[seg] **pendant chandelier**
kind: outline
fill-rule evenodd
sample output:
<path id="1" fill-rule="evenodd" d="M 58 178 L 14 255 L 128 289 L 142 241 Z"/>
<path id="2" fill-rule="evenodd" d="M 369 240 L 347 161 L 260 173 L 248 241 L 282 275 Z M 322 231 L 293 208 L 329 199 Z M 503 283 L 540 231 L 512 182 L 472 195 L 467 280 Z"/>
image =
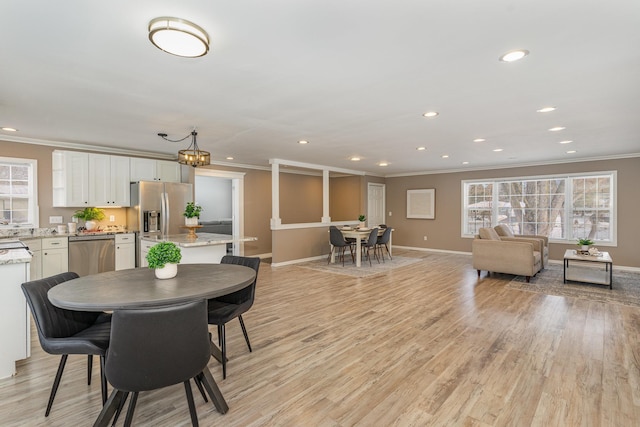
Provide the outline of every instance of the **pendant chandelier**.
<path id="1" fill-rule="evenodd" d="M 179 140 L 172 140 L 167 138 L 167 134 L 163 133 L 158 133 L 159 136 L 168 141 L 173 142 L 182 142 L 190 136 L 193 138 L 187 149 L 179 150 L 178 153 L 178 163 L 194 167 L 201 166 L 205 166 L 210 164 L 210 153 L 200 149 L 196 141 L 197 133 L 194 129 L 190 134 Z"/>

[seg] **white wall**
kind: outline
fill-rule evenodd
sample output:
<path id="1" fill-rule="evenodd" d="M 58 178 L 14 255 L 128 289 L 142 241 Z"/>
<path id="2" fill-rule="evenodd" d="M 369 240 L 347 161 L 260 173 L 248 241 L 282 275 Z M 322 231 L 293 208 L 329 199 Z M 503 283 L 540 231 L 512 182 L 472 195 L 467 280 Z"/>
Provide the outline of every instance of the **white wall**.
<path id="1" fill-rule="evenodd" d="M 231 219 L 232 215 L 232 180 L 230 179 L 195 175 L 195 201 L 203 207 L 203 211 L 199 220 L 204 221 L 226 219 Z"/>

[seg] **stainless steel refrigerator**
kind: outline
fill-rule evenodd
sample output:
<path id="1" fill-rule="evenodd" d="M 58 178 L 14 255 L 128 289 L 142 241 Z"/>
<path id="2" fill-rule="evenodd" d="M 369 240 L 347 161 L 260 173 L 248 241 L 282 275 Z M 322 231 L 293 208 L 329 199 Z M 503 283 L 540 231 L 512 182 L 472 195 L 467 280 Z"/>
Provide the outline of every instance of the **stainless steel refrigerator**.
<path id="1" fill-rule="evenodd" d="M 131 206 L 128 210 L 127 224 L 130 230 L 136 232 L 140 235 L 173 235 L 186 233 L 187 229 L 180 227 L 184 225 L 184 218 L 183 213 L 187 203 L 193 200 L 193 185 L 188 183 L 176 183 L 152 181 L 131 182 Z M 139 265 L 139 239 L 136 239 L 136 258 Z"/>

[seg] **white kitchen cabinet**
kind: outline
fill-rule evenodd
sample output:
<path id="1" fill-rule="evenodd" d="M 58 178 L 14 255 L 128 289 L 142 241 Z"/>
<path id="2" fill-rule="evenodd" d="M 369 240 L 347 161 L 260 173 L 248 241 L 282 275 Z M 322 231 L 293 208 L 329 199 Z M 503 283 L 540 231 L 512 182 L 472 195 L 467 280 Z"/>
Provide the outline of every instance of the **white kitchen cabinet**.
<path id="1" fill-rule="evenodd" d="M 130 170 L 128 157 L 57 150 L 52 153 L 53 177 L 53 207 L 122 206 L 130 206 Z"/>
<path id="2" fill-rule="evenodd" d="M 57 237 L 53 238 L 42 238 L 42 277 L 47 277 L 68 271 L 68 241 L 67 237 Z"/>
<path id="3" fill-rule="evenodd" d="M 116 248 L 115 253 L 115 271 L 119 270 L 135 268 L 135 233 L 127 233 L 125 234 L 117 234 L 115 237 Z"/>
<path id="4" fill-rule="evenodd" d="M 130 158 L 130 180 L 134 182 L 141 181 L 152 181 L 175 182 L 181 182 L 181 173 L 180 164 L 174 161 L 157 160 L 141 158 Z"/>
<path id="5" fill-rule="evenodd" d="M 89 154 L 88 159 L 89 167 L 88 182 L 89 206 L 103 206 L 107 207 L 112 206 L 116 207 L 125 206 L 130 206 L 130 181 L 129 177 L 130 173 L 129 158 L 121 156 L 114 156 L 99 154 Z"/>
<path id="6" fill-rule="evenodd" d="M 42 278 L 42 262 L 41 239 L 37 238 L 32 239 L 24 239 L 23 241 L 29 248 L 32 254 L 32 257 L 30 265 L 30 280 L 38 280 Z"/>
<path id="7" fill-rule="evenodd" d="M 89 170 L 88 153 L 55 150 L 52 155 L 52 165 L 53 207 L 84 207 L 89 206 L 89 187 L 88 178 Z"/>
<path id="8" fill-rule="evenodd" d="M 0 378 L 10 377 L 16 373 L 15 361 L 30 357 L 30 318 L 26 300 L 21 288 L 21 284 L 30 280 L 29 273 L 29 261 L 25 262 L 4 264 L 0 265 L 0 274 L 2 278 L 2 286 L 0 286 L 0 311 L 2 315 L 2 322 L 0 322 Z"/>
<path id="9" fill-rule="evenodd" d="M 146 259 L 146 257 L 148 253 L 150 248 L 156 244 L 156 242 L 152 242 L 144 240 L 141 240 L 140 245 L 140 254 L 139 267 L 148 267 L 148 263 Z"/>

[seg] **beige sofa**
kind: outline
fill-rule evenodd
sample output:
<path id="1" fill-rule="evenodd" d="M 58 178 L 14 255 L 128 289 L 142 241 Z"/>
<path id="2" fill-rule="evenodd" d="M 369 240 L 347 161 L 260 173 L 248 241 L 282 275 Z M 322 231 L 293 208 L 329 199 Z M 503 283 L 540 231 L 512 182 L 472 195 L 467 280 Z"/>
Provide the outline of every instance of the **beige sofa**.
<path id="1" fill-rule="evenodd" d="M 533 241 L 515 240 L 502 240 L 493 228 L 481 228 L 478 235 L 472 243 L 472 258 L 473 268 L 478 271 L 479 278 L 483 269 L 489 273 L 494 272 L 525 276 L 527 283 L 542 267 L 542 257 L 540 252 L 535 250 L 535 244 Z"/>
<path id="2" fill-rule="evenodd" d="M 501 224 L 494 227 L 501 240 L 506 241 L 516 240 L 517 241 L 531 241 L 534 245 L 534 250 L 539 251 L 542 256 L 542 268 L 544 269 L 548 264 L 549 256 L 548 237 L 540 235 L 516 235 L 508 225 L 504 224 Z"/>

